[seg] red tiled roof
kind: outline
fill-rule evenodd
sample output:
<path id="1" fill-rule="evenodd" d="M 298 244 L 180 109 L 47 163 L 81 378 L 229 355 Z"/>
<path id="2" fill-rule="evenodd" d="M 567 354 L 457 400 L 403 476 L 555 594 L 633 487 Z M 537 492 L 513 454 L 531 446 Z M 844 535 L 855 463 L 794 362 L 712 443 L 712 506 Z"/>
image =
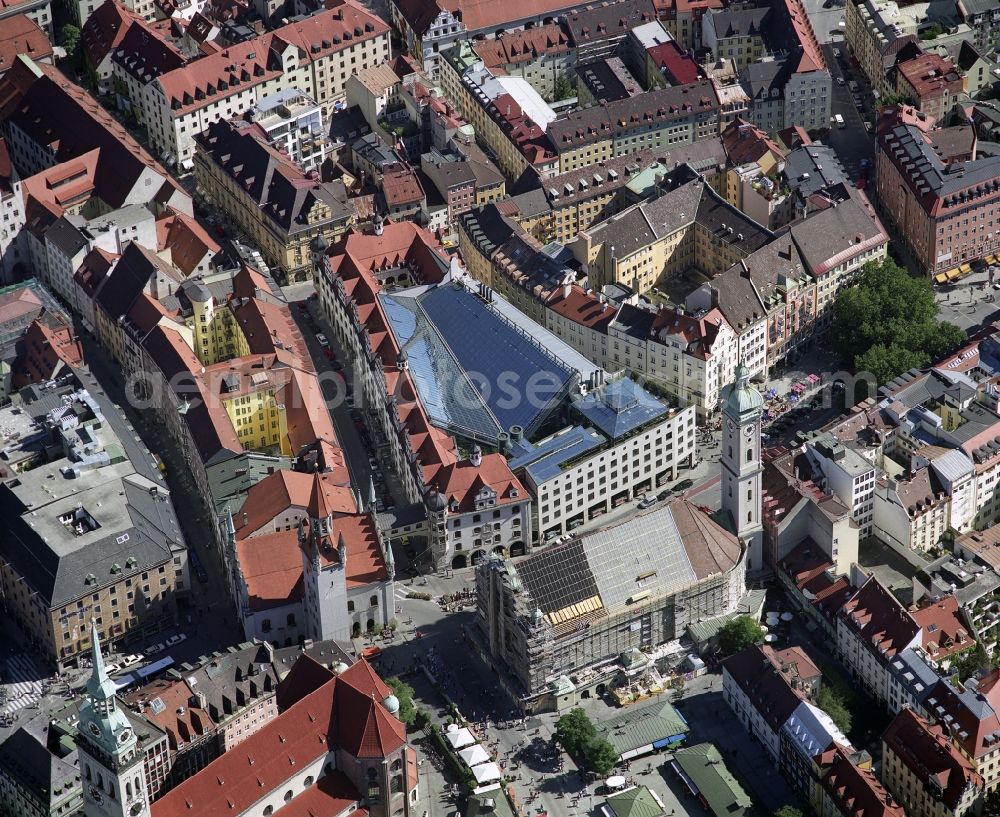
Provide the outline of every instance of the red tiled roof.
<path id="1" fill-rule="evenodd" d="M 162 679 L 153 682 L 126 696 L 125 700 L 129 705 L 137 708 L 143 716 L 167 734 L 168 744 L 172 753 L 184 744 L 190 743 L 212 731 L 216 727 L 208 710 L 190 704 L 194 691 L 184 680 L 177 681 Z M 155 709 L 147 705 L 152 698 L 159 698 L 164 707 Z"/>
<path id="2" fill-rule="evenodd" d="M 265 794 L 277 790 L 298 771 L 338 747 L 355 758 L 380 758 L 402 749 L 406 741 L 404 725 L 388 713 L 383 704 L 385 685 L 371 677 L 373 672 L 367 662 L 361 661 L 305 696 L 253 734 L 168 792 L 152 804 L 152 817 L 190 817 L 196 815 L 242 814 Z"/>
<path id="3" fill-rule="evenodd" d="M 958 601 L 954 596 L 949 595 L 937 602 L 932 603 L 911 612 L 912 617 L 921 628 L 922 647 L 934 661 L 940 661 L 954 654 L 975 647 L 975 641 L 970 635 L 962 618 Z"/>
<path id="4" fill-rule="evenodd" d="M 354 786 L 342 771 L 334 771 L 321 778 L 306 790 L 300 793 L 274 813 L 274 817 L 337 817 L 348 812 L 359 817 L 367 817 L 368 811 L 363 808 L 355 808 L 362 799 Z"/>
<path id="5" fill-rule="evenodd" d="M 540 56 L 555 56 L 569 51 L 571 47 L 569 35 L 558 21 L 530 29 L 505 32 L 497 38 L 473 41 L 473 49 L 489 69 L 533 61 Z"/>
<path id="6" fill-rule="evenodd" d="M 821 786 L 840 813 L 846 817 L 906 817 L 906 813 L 902 806 L 891 801 L 881 783 L 870 769 L 861 769 L 852 762 L 846 748 L 836 744 L 832 751 L 824 753 L 820 766 Z"/>
<path id="7" fill-rule="evenodd" d="M 729 674 L 773 730 L 779 731 L 804 698 L 802 692 L 792 687 L 789 675 L 782 671 L 780 663 L 768 645 L 750 647 L 725 659 L 723 663 L 724 670 Z"/>
<path id="8" fill-rule="evenodd" d="M 785 153 L 765 132 L 738 116 L 722 133 L 723 146 L 731 163 L 737 166 L 760 160 L 766 153 L 771 152 L 777 160 L 784 159 Z"/>
<path id="9" fill-rule="evenodd" d="M 46 33 L 30 18 L 23 14 L 19 14 L 0 20 L 0 71 L 5 71 L 13 64 L 19 54 L 23 54 L 36 61 L 51 60 L 53 52 Z"/>
<path id="10" fill-rule="evenodd" d="M 687 352 L 700 359 L 707 360 L 711 357 L 714 345 L 719 335 L 720 329 L 726 322 L 722 313 L 718 308 L 714 308 L 697 318 L 665 308 L 660 310 L 653 324 L 651 331 L 657 336 L 664 339 L 673 336 L 678 336 L 684 343 Z"/>
<path id="11" fill-rule="evenodd" d="M 424 200 L 424 192 L 416 173 L 404 164 L 396 163 L 384 167 L 381 181 L 382 191 L 387 203 L 390 207 L 396 207 L 418 203 Z"/>
<path id="12" fill-rule="evenodd" d="M 656 66 L 664 70 L 673 85 L 682 85 L 694 82 L 700 78 L 701 72 L 696 62 L 690 55 L 683 51 L 676 41 L 670 40 L 669 42 L 658 44 L 647 49 L 648 54 Z"/>
<path id="13" fill-rule="evenodd" d="M 840 611 L 840 616 L 875 658 L 882 664 L 886 664 L 899 652 L 910 646 L 920 635 L 921 627 L 892 594 L 875 576 L 871 576 Z"/>
<path id="14" fill-rule="evenodd" d="M 132 24 L 142 18 L 138 15 L 115 0 L 105 0 L 88 18 L 81 30 L 81 40 L 85 56 L 91 68 L 96 70 L 104 60 L 119 44 Z"/>
<path id="15" fill-rule="evenodd" d="M 831 578 L 828 572 L 834 566 L 816 544 L 807 538 L 798 544 L 780 563 L 779 568 L 790 577 L 800 594 L 826 618 L 831 621 L 852 594 L 852 588 L 846 577 Z"/>
<path id="16" fill-rule="evenodd" d="M 301 599 L 303 591 L 303 568 L 302 555 L 298 545 L 298 534 L 296 530 L 269 533 L 237 541 L 236 548 L 239 569 L 247 588 L 249 606 L 252 611 L 256 612 L 286 605 Z"/>
<path id="17" fill-rule="evenodd" d="M 30 315 L 36 316 L 43 311 L 43 305 L 37 294 L 28 287 L 20 287 L 10 292 L 0 295 L 0 323 L 7 324 L 23 319 Z"/>
<path id="18" fill-rule="evenodd" d="M 949 733 L 939 725 L 927 721 L 908 707 L 899 712 L 883 735 L 883 758 L 887 751 L 894 753 L 917 779 L 924 785 L 941 791 L 941 798 L 950 810 L 956 810 L 969 787 L 983 789 L 983 780 L 971 761 L 960 752 L 951 741 Z"/>
<path id="19" fill-rule="evenodd" d="M 353 0 L 341 0 L 336 6 L 253 39 L 236 44 L 163 74 L 157 81 L 176 116 L 218 101 L 221 96 L 241 92 L 248 88 L 270 80 L 282 73 L 280 54 L 289 45 L 297 47 L 300 64 L 309 63 L 342 50 L 362 40 L 380 36 L 388 32 L 388 26 Z"/>
<path id="20" fill-rule="evenodd" d="M 157 239 L 157 252 L 167 251 L 172 264 L 180 269 L 188 276 L 209 256 L 213 256 L 220 251 L 220 246 L 195 219 L 183 213 L 167 208 L 156 221 Z"/>
<path id="21" fill-rule="evenodd" d="M 350 486 L 339 485 L 334 474 L 327 472 L 307 473 L 282 469 L 271 474 L 251 487 L 241 508 L 234 516 L 234 525 L 238 539 L 248 538 L 283 514 L 287 515 L 296 509 L 311 510 L 314 497 L 318 494 L 316 509 L 324 511 L 317 515 L 325 517 L 328 513 L 351 514 L 358 510 Z"/>
<path id="22" fill-rule="evenodd" d="M 20 353 L 16 363 L 13 381 L 15 388 L 46 381 L 53 378 L 64 366 L 76 367 L 82 363 L 83 349 L 70 328 L 60 322 L 53 326 L 48 325 L 47 321 L 36 319 L 28 328 L 18 346 Z"/>
<path id="23" fill-rule="evenodd" d="M 962 92 L 963 82 L 960 73 L 950 59 L 946 59 L 931 51 L 896 65 L 896 69 L 900 75 L 912 89 L 918 101 L 930 96 L 946 92 L 958 94 Z"/>
<path id="24" fill-rule="evenodd" d="M 95 192 L 108 207 L 117 208 L 123 205 L 142 175 L 152 170 L 159 178 L 143 192 L 147 200 L 168 203 L 173 196 L 186 196 L 178 184 L 88 92 L 71 82 L 54 66 L 27 62 L 19 59 L 0 80 L 0 119 L 9 119 L 30 138 L 55 151 L 56 165 L 78 159 L 93 151 L 99 152 L 94 175 Z"/>
<path id="25" fill-rule="evenodd" d="M 292 705 L 330 681 L 334 673 L 306 653 L 299 656 L 286 676 L 280 680 L 276 692 L 278 709 L 283 712 Z"/>
<path id="26" fill-rule="evenodd" d="M 604 332 L 618 311 L 614 305 L 606 302 L 602 303 L 596 295 L 588 294 L 584 288 L 576 284 L 571 284 L 568 298 L 564 294 L 564 288 L 560 286 L 554 287 L 546 304 L 547 308 L 580 325 Z"/>
<path id="27" fill-rule="evenodd" d="M 805 72 L 826 70 L 825 58 L 811 23 L 807 15 L 801 0 L 784 0 L 790 22 L 795 32 L 796 37 L 801 46 L 802 50 L 796 72 Z"/>

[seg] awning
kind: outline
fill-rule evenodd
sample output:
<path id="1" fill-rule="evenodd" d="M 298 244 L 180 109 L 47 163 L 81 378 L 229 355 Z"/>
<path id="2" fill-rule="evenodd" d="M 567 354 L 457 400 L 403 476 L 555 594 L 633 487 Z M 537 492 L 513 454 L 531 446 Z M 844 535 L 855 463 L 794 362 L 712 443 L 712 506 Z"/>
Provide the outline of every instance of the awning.
<path id="1" fill-rule="evenodd" d="M 943 284 L 947 282 L 948 278 L 946 273 L 939 273 L 934 276 L 934 282 L 937 284 Z"/>
<path id="2" fill-rule="evenodd" d="M 959 270 L 961 274 L 966 274 L 971 272 L 972 268 L 970 263 L 964 263 L 960 265 Z"/>
<path id="3" fill-rule="evenodd" d="M 467 728 L 461 728 L 453 732 L 446 732 L 445 737 L 454 749 L 460 749 L 475 744 L 477 741 Z"/>
<path id="4" fill-rule="evenodd" d="M 481 745 L 475 744 L 458 752 L 459 756 L 470 767 L 490 762 L 490 756 Z"/>
<path id="5" fill-rule="evenodd" d="M 983 260 L 989 265 L 994 265 L 998 263 L 998 259 L 996 255 L 989 255 Z"/>
<path id="6" fill-rule="evenodd" d="M 501 780 L 502 775 L 497 764 L 492 762 L 488 762 L 472 767 L 472 771 L 478 784 Z"/>
<path id="7" fill-rule="evenodd" d="M 960 277 L 961 273 L 959 268 L 955 268 L 950 270 L 946 273 L 947 280 L 951 281 L 956 279 Z"/>

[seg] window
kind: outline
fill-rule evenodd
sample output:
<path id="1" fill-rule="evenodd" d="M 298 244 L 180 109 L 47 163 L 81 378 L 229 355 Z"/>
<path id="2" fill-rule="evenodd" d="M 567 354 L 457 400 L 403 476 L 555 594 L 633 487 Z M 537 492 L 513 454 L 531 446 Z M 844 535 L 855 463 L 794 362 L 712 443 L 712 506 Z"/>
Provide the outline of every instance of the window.
<path id="1" fill-rule="evenodd" d="M 348 612 L 354 612 L 355 610 L 355 603 L 352 601 L 348 601 L 347 604 L 347 608 Z"/>
<path id="2" fill-rule="evenodd" d="M 287 790 L 289 791 L 286 791 L 283 798 L 285 802 L 289 802 L 293 797 L 293 793 L 291 790 Z"/>
<path id="3" fill-rule="evenodd" d="M 379 607 L 379 600 L 377 595 L 372 595 L 369 602 L 371 607 Z"/>
<path id="4" fill-rule="evenodd" d="M 271 814 L 273 814 L 273 806 L 268 805 L 264 808 L 263 813 L 264 817 L 270 817 Z"/>

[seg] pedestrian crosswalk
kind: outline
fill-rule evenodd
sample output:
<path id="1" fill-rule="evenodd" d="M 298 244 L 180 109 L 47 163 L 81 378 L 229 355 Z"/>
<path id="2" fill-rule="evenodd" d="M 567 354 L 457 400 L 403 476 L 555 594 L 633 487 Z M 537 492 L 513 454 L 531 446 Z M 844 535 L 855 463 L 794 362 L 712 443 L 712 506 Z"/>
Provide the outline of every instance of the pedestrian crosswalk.
<path id="1" fill-rule="evenodd" d="M 12 714 L 27 706 L 38 702 L 42 693 L 41 674 L 30 658 L 22 654 L 16 654 L 9 657 L 6 662 L 3 687 L 7 696 L 6 702 L 0 709 L 0 713 L 7 714 Z"/>

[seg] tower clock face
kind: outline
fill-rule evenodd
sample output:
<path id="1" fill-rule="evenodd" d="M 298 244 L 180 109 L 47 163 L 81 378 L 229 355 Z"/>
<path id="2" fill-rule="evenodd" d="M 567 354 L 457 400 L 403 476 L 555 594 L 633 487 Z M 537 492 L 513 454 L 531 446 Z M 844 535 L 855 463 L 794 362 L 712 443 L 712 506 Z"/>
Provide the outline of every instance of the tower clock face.
<path id="1" fill-rule="evenodd" d="M 103 796 L 99 788 L 92 785 L 89 789 L 89 793 L 90 797 L 95 803 L 99 805 L 103 802 Z"/>
<path id="2" fill-rule="evenodd" d="M 756 425 L 752 423 L 745 428 L 745 433 L 747 437 L 751 437 L 756 429 Z"/>
<path id="3" fill-rule="evenodd" d="M 88 726 L 90 733 L 95 737 L 100 737 L 101 733 L 100 729 L 96 723 L 90 722 Z"/>
<path id="4" fill-rule="evenodd" d="M 129 807 L 129 812 L 130 817 L 135 817 L 142 813 L 144 806 L 141 800 L 135 800 Z"/>
<path id="5" fill-rule="evenodd" d="M 728 428 L 731 432 L 735 427 L 735 424 L 732 419 L 727 419 Z"/>
<path id="6" fill-rule="evenodd" d="M 131 729 L 125 727 L 120 733 L 118 739 L 119 743 L 123 745 L 128 742 L 132 735 Z"/>

